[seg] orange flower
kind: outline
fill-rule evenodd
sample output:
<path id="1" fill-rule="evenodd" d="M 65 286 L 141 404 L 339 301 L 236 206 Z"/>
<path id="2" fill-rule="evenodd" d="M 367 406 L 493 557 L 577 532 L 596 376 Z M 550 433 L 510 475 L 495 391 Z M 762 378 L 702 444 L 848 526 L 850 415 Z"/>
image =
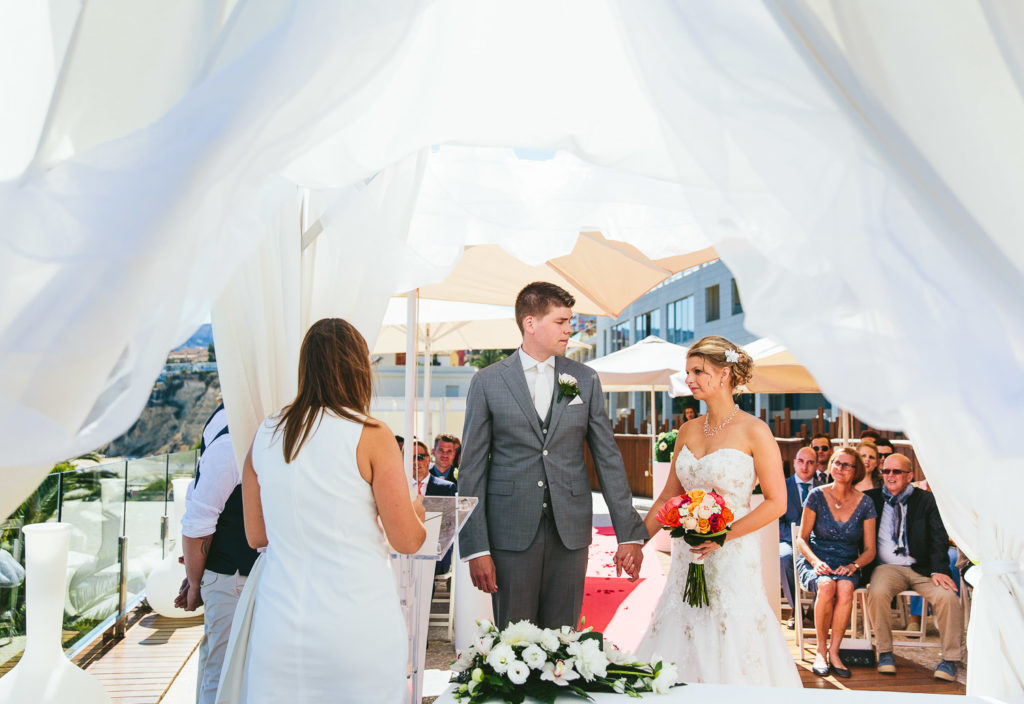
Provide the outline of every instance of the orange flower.
<path id="1" fill-rule="evenodd" d="M 708 533 L 710 529 L 710 523 L 708 519 L 698 519 L 698 532 L 703 533 Z"/>
<path id="2" fill-rule="evenodd" d="M 731 523 L 734 519 L 734 515 L 729 508 L 726 507 L 722 509 L 721 514 L 722 518 L 727 525 Z"/>
<path id="3" fill-rule="evenodd" d="M 678 506 L 667 503 L 659 510 L 657 517 L 658 522 L 662 525 L 670 527 L 678 527 L 681 523 Z"/>

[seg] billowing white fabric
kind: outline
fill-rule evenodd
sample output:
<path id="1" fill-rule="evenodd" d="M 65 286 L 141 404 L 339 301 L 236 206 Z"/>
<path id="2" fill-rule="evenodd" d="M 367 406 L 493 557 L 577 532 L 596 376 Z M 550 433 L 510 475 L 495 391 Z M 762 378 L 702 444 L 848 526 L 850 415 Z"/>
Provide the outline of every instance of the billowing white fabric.
<path id="1" fill-rule="evenodd" d="M 695 191 L 690 204 L 742 287 L 747 329 L 776 338 L 801 359 L 832 400 L 879 427 L 902 427 L 913 441 L 952 537 L 974 559 L 1020 561 L 1024 555 L 1024 519 L 1014 505 L 1024 489 L 1023 452 L 1016 438 L 1024 422 L 1024 314 L 1024 241 L 1021 237 L 1024 133 L 1008 123 L 1023 124 L 1020 12 L 1009 3 L 859 3 L 829 4 L 779 0 L 762 5 L 728 2 L 683 7 L 669 2 L 621 4 L 621 16 L 640 75 L 661 112 L 685 180 L 696 163 L 719 186 L 718 196 Z M 1024 606 L 1019 572 L 990 577 L 994 585 L 975 593 L 975 606 L 988 616 L 973 619 L 968 693 L 1010 697 L 1024 693 Z M 965 480 L 964 470 L 984 467 L 985 481 Z M 1011 22 L 1009 31 L 993 22 L 993 14 Z M 994 597 L 999 587 L 1017 598 Z"/>
<path id="2" fill-rule="evenodd" d="M 1023 200 L 1024 170 L 1024 11 L 1013 1 L 812 3 L 795 0 L 702 3 L 565 1 L 391 3 L 242 1 L 233 6 L 84 4 L 86 11 L 9 2 L 0 12 L 3 35 L 3 81 L 23 107 L 0 135 L 0 192 L 0 439 L 5 450 L 0 510 L 8 511 L 34 486 L 49 463 L 100 446 L 132 424 L 169 349 L 196 327 L 226 282 L 282 221 L 298 221 L 296 186 L 345 190 L 432 144 L 561 149 L 593 163 L 680 184 L 697 223 L 657 238 L 664 250 L 684 253 L 699 229 L 738 276 L 749 329 L 780 341 L 802 361 L 835 402 L 877 425 L 903 427 L 913 439 L 951 533 L 968 554 L 984 561 L 1020 560 L 1024 522 L 1012 501 L 1024 491 L 1016 434 L 1024 422 Z M 977 594 L 972 630 L 971 693 L 1009 697 L 1024 694 L 1024 675 L 1010 657 L 1024 650 L 1021 598 L 997 602 L 996 592 L 1020 594 L 1020 573 L 1003 572 Z M 430 247 L 410 234 L 410 256 L 382 247 L 366 280 L 398 270 L 404 287 L 435 278 L 482 227 L 468 225 Z M 294 360 L 277 356 L 253 364 L 267 377 L 224 386 L 231 413 L 258 387 L 261 405 L 284 394 L 274 386 Z M 309 314 L 383 310 L 360 285 L 321 309 L 314 289 L 282 279 L 281 290 L 310 300 Z M 529 210 L 503 209 L 509 223 L 486 228 L 511 250 L 564 241 L 548 236 L 528 240 Z M 291 244 L 278 241 L 290 274 L 305 279 Z M 987 482 L 964 482 L 962 472 L 984 466 Z M 344 245 L 372 248 L 373 242 L 349 230 Z M 302 322 L 288 320 L 284 340 L 301 339 Z M 589 217 L 630 210 L 588 207 L 575 210 Z M 486 221 L 486 207 L 467 209 L 475 222 Z M 269 323 L 251 341 L 277 334 Z"/>

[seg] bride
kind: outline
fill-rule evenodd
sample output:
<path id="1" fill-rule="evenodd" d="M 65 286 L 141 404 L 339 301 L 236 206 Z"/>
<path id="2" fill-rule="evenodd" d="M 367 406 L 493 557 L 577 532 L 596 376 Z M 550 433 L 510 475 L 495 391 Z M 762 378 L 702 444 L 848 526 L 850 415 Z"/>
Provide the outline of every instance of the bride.
<path id="1" fill-rule="evenodd" d="M 688 349 L 686 381 L 695 399 L 706 402 L 708 414 L 685 423 L 679 431 L 672 458 L 674 470 L 644 521 L 651 536 L 661 529 L 655 516 L 667 500 L 689 489 L 715 489 L 731 504 L 736 518 L 723 546 L 708 541 L 692 548 L 681 539 L 673 539 L 672 562 L 666 585 L 636 655 L 645 660 L 656 654 L 677 663 L 680 682 L 790 686 L 802 685 L 780 627 L 763 590 L 759 540 L 755 532 L 769 524 L 774 524 L 787 506 L 780 450 L 767 424 L 740 410 L 733 400 L 734 389 L 750 380 L 753 362 L 747 353 L 723 337 L 711 336 L 703 338 Z M 688 566 L 696 558 L 704 559 L 710 606 L 690 607 L 683 596 Z M 750 511 L 752 491 L 759 481 L 765 501 Z"/>

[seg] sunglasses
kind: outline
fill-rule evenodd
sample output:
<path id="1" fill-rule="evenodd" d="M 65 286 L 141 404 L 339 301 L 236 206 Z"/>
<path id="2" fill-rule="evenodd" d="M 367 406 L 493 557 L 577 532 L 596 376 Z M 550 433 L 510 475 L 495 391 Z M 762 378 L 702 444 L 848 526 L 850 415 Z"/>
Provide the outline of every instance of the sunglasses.
<path id="1" fill-rule="evenodd" d="M 852 470 L 857 466 L 853 463 L 845 462 L 835 462 L 832 466 L 833 470 L 840 468 L 846 470 Z"/>
<path id="2" fill-rule="evenodd" d="M 910 474 L 912 471 L 907 470 L 883 469 L 881 469 L 880 472 L 882 475 L 887 475 L 891 474 L 895 475 L 904 474 Z"/>
<path id="3" fill-rule="evenodd" d="M 826 445 L 811 445 L 812 449 L 816 451 L 826 451 L 830 449 L 830 447 Z"/>
<path id="4" fill-rule="evenodd" d="M 429 454 L 415 454 L 414 456 L 416 460 L 420 460 L 421 461 L 429 458 Z"/>

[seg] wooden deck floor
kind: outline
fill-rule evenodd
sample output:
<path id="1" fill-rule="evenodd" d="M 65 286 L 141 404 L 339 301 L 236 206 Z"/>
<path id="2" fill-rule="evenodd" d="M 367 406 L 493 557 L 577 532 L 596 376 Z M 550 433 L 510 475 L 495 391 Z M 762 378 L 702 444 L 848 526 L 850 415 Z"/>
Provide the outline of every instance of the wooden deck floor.
<path id="1" fill-rule="evenodd" d="M 84 653 L 77 662 L 101 680 L 116 704 L 158 704 L 197 646 L 202 636 L 202 618 L 182 619 L 168 619 L 149 613 L 130 628 L 125 639 L 118 643 L 99 646 Z M 886 691 L 960 695 L 966 693 L 963 684 L 934 680 L 931 670 L 900 657 L 896 658 L 898 673 L 894 675 L 881 675 L 872 667 L 851 667 L 853 677 L 845 681 L 831 676 L 822 679 L 811 672 L 811 663 L 800 659 L 796 646 L 794 631 L 783 628 L 805 688 Z"/>
<path id="2" fill-rule="evenodd" d="M 203 620 L 201 616 L 187 619 L 170 619 L 151 613 L 144 616 L 127 631 L 125 639 L 119 642 L 100 644 L 84 652 L 75 662 L 101 681 L 115 704 L 158 704 L 183 666 L 197 647 L 203 635 Z"/>
<path id="3" fill-rule="evenodd" d="M 841 679 L 831 675 L 825 678 L 815 675 L 811 670 L 812 661 L 801 660 L 795 639 L 795 630 L 783 629 L 805 688 L 867 691 L 885 691 L 936 694 L 965 695 L 965 686 L 957 682 L 947 682 L 935 679 L 931 670 L 904 658 L 896 656 L 897 674 L 880 674 L 874 667 L 850 667 L 852 677 L 848 679 Z M 808 659 L 813 656 L 808 652 Z"/>

